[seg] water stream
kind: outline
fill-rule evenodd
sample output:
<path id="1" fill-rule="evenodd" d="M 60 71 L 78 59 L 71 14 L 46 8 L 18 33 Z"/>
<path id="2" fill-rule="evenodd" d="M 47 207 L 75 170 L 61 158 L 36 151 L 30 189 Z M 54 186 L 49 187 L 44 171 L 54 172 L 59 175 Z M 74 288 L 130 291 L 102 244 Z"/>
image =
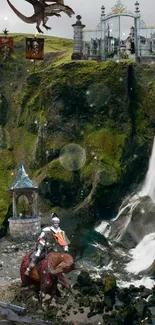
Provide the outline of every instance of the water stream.
<path id="1" fill-rule="evenodd" d="M 154 218 L 150 217 L 150 207 L 154 207 L 155 212 L 155 145 L 155 138 L 154 138 L 151 156 L 149 162 L 148 170 L 146 176 L 145 180 L 141 188 L 137 193 L 133 193 L 125 198 L 122 203 L 119 209 L 118 213 L 114 219 L 108 223 L 107 221 L 102 221 L 100 225 L 94 229 L 105 236 L 112 244 L 114 253 L 118 255 L 118 260 L 119 260 L 119 252 L 116 248 L 116 243 L 120 244 L 125 235 L 130 242 L 130 238 L 136 238 L 137 242 L 133 248 L 124 251 L 126 255 L 130 260 L 126 262 L 122 261 L 122 266 L 120 261 L 115 261 L 113 261 L 113 268 L 114 274 L 116 271 L 116 276 L 118 276 L 118 282 L 124 286 L 127 286 L 127 284 L 133 283 L 138 285 L 143 284 L 150 288 L 154 284 L 154 280 L 147 277 L 147 274 L 141 279 L 137 277 L 137 281 L 135 276 L 141 274 L 139 273 L 147 269 L 151 266 L 155 259 L 155 223 L 152 222 Z M 130 277 L 130 281 L 124 281 L 121 272 L 122 267 L 124 270 Z M 116 267 L 114 267 L 115 263 L 119 265 L 120 275 Z M 149 223 L 149 231 L 146 230 Z M 142 236 L 138 236 L 138 232 L 142 234 Z M 134 234 L 136 236 L 129 236 Z"/>
<path id="2" fill-rule="evenodd" d="M 141 191 L 138 193 L 140 197 L 149 196 L 155 204 L 155 139 L 154 137 L 152 152 L 149 163 L 149 166 L 144 183 Z"/>

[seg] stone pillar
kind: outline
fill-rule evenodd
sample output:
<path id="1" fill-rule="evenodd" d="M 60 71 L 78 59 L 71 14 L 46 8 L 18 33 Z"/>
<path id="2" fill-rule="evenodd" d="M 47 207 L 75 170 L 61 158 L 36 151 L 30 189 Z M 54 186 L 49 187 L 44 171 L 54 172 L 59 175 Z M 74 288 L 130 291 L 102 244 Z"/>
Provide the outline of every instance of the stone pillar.
<path id="1" fill-rule="evenodd" d="M 139 3 L 140 2 L 136 1 L 135 6 L 135 10 L 134 25 L 134 35 L 135 51 L 135 55 L 137 61 L 139 53 L 138 48 L 138 23 L 137 25 L 138 20 L 140 17 Z"/>
<path id="2" fill-rule="evenodd" d="M 16 194 L 17 193 L 13 192 L 13 197 L 12 195 L 13 199 L 13 218 L 17 218 L 17 214 L 16 203 Z"/>
<path id="3" fill-rule="evenodd" d="M 76 24 L 74 24 L 72 25 L 74 29 L 74 42 L 73 53 L 71 58 L 73 59 L 71 60 L 81 60 L 83 53 L 82 54 L 83 50 L 83 33 L 82 29 L 86 26 L 84 25 L 83 25 L 81 21 L 80 21 L 82 17 L 79 15 L 75 17 L 77 18 Z"/>
<path id="4" fill-rule="evenodd" d="M 100 20 L 101 24 L 101 46 L 100 51 L 102 58 L 105 58 L 106 42 L 106 24 L 105 11 L 105 7 L 106 6 L 102 5 L 101 10 L 101 16 Z"/>
<path id="5" fill-rule="evenodd" d="M 33 191 L 33 217 L 37 217 L 37 195 L 36 191 Z"/>

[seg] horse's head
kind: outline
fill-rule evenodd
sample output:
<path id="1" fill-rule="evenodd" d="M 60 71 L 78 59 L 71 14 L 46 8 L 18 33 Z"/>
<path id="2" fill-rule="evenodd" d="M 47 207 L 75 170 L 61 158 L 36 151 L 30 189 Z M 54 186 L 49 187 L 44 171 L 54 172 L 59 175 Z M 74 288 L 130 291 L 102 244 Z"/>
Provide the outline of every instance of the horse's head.
<path id="1" fill-rule="evenodd" d="M 76 270 L 75 264 L 73 262 L 71 263 L 62 263 L 55 269 L 51 269 L 50 272 L 52 275 L 64 273 L 68 273 L 74 270 Z"/>
<path id="2" fill-rule="evenodd" d="M 70 263 L 70 264 L 64 266 L 63 269 L 63 273 L 68 273 L 74 270 L 76 270 L 76 267 L 74 263 Z"/>

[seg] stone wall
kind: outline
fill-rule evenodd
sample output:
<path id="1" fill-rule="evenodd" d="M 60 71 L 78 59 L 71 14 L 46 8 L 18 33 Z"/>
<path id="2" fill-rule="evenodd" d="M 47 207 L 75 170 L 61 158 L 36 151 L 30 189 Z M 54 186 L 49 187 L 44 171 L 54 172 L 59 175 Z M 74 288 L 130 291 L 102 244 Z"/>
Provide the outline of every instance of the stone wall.
<path id="1" fill-rule="evenodd" d="M 35 218 L 15 218 L 17 219 L 11 218 L 9 220 L 9 232 L 10 234 L 13 238 L 24 237 L 34 236 L 40 233 L 41 231 L 41 218 L 39 217 Z"/>

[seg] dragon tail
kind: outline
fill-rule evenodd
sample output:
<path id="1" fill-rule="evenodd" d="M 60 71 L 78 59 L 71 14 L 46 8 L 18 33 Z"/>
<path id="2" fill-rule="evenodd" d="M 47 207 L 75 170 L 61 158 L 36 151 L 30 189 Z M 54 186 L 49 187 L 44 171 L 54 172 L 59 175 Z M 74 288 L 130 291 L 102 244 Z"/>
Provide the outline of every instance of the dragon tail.
<path id="1" fill-rule="evenodd" d="M 35 14 L 29 17 L 27 17 L 25 16 L 16 9 L 9 0 L 7 0 L 8 3 L 11 8 L 14 12 L 20 19 L 26 23 L 31 24 L 36 23 L 37 21 L 37 16 L 36 18 Z"/>

